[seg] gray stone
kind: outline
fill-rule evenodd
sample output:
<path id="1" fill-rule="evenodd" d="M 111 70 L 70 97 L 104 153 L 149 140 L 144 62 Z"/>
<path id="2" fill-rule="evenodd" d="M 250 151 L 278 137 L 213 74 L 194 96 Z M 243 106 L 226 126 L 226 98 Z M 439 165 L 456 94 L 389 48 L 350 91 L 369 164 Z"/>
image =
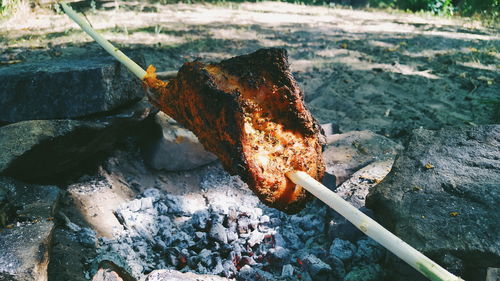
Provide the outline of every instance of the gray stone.
<path id="1" fill-rule="evenodd" d="M 223 274 L 224 276 L 230 278 L 234 277 L 237 272 L 237 270 L 234 264 L 231 260 L 227 260 L 223 262 L 223 269 L 224 267 Z"/>
<path id="2" fill-rule="evenodd" d="M 373 209 L 381 223 L 402 239 L 425 254 L 430 255 L 437 263 L 441 262 L 446 254 L 451 254 L 463 261 L 465 267 L 483 269 L 500 264 L 500 215 L 498 202 L 500 202 L 500 124 L 483 126 L 444 128 L 438 131 L 419 129 L 414 131 L 405 150 L 396 161 L 392 170 L 382 183 L 372 190 L 367 200 L 368 206 Z"/>
<path id="3" fill-rule="evenodd" d="M 249 238 L 247 242 L 250 247 L 252 247 L 257 244 L 260 244 L 264 238 L 265 236 L 265 234 L 261 232 L 256 229 L 257 230 L 252 231 Z"/>
<path id="4" fill-rule="evenodd" d="M 346 274 L 346 268 L 344 263 L 342 260 L 335 256 L 329 255 L 325 260 L 325 262 L 329 264 L 332 269 L 332 271 L 331 276 L 334 277 L 334 280 L 342 280 L 343 278 Z"/>
<path id="5" fill-rule="evenodd" d="M 144 148 L 144 155 L 147 163 L 152 167 L 159 170 L 174 171 L 190 170 L 210 163 L 217 159 L 215 155 L 205 150 L 202 144 L 200 144 L 196 136 L 190 131 L 182 127 L 170 117 L 160 111 L 155 118 L 156 122 L 159 126 L 159 131 L 161 131 L 161 136 L 155 141 Z"/>
<path id="6" fill-rule="evenodd" d="M 356 246 L 349 241 L 344 240 L 337 238 L 332 242 L 332 244 L 330 248 L 330 255 L 336 257 L 345 262 L 351 260 L 351 259 L 356 251 Z"/>
<path id="7" fill-rule="evenodd" d="M 341 197 L 357 208 L 365 207 L 365 201 L 370 189 L 382 181 L 389 172 L 394 162 L 395 156 L 394 157 L 382 160 L 375 161 L 368 164 L 352 174 L 349 178 L 336 188 L 335 192 Z"/>
<path id="8" fill-rule="evenodd" d="M 222 224 L 218 223 L 215 223 L 210 230 L 209 235 L 209 237 L 220 243 L 225 244 L 228 242 L 227 237 L 226 230 Z"/>
<path id="9" fill-rule="evenodd" d="M 191 272 L 183 273 L 179 271 L 173 270 L 155 270 L 147 275 L 144 281 L 162 281 L 166 280 L 173 281 L 198 281 L 202 280 L 207 281 L 225 281 L 230 279 L 221 277 L 214 275 L 204 275 L 192 273 Z"/>
<path id="10" fill-rule="evenodd" d="M 199 252 L 199 257 L 203 260 L 208 260 L 210 257 L 212 253 L 210 250 L 206 249 L 202 249 L 200 253 Z"/>
<path id="11" fill-rule="evenodd" d="M 292 277 L 294 272 L 294 269 L 292 265 L 291 264 L 287 264 L 283 266 L 282 270 L 281 277 Z"/>
<path id="12" fill-rule="evenodd" d="M 500 281 L 500 268 L 488 268 L 487 271 L 486 277 L 486 281 Z"/>
<path id="13" fill-rule="evenodd" d="M 273 275 L 268 272 L 261 270 L 257 268 L 253 268 L 249 265 L 245 265 L 239 271 L 236 279 L 238 280 L 245 281 L 252 281 L 256 280 L 263 281 L 273 281 L 277 279 L 273 276 Z"/>
<path id="14" fill-rule="evenodd" d="M 123 281 L 123 280 L 119 275 L 119 274 L 111 269 L 107 268 L 106 269 L 102 268 L 100 268 L 94 276 L 93 275 L 92 281 Z"/>
<path id="15" fill-rule="evenodd" d="M 317 214 L 307 214 L 305 215 L 294 215 L 290 217 L 290 222 L 295 225 L 300 227 L 301 229 L 305 231 L 314 230 L 319 232 L 323 232 L 324 222 L 321 217 Z"/>
<path id="16" fill-rule="evenodd" d="M 53 216 L 60 193 L 59 189 L 55 186 L 27 184 L 7 177 L 0 177 L 0 186 L 11 191 L 10 200 L 16 210 L 16 219 L 25 220 L 32 220 L 45 219 Z"/>
<path id="17" fill-rule="evenodd" d="M 282 267 L 284 264 L 289 262 L 290 260 L 290 252 L 289 250 L 279 246 L 275 248 L 270 249 L 268 253 L 269 257 L 269 261 L 272 266 L 278 268 Z"/>
<path id="18" fill-rule="evenodd" d="M 39 62 L 27 62 L 0 68 L 0 121 L 10 123 L 28 120 L 74 118 L 109 111 L 138 100 L 145 96 L 141 85 L 141 81 L 134 76 L 129 71 L 111 56 L 93 58 L 77 59 L 57 59 Z M 135 56 L 134 60 L 144 65 L 143 58 Z"/>
<path id="19" fill-rule="evenodd" d="M 88 179 L 83 178 L 66 187 L 68 200 L 76 206 L 81 219 L 83 219 L 90 228 L 95 231 L 97 236 L 111 238 L 113 234 L 114 229 L 122 229 L 123 226 L 118 219 L 121 215 L 126 215 L 126 213 L 121 214 L 120 210 L 123 205 L 128 203 L 133 204 L 141 201 L 129 200 L 136 195 L 129 186 L 122 184 L 116 184 L 112 179 L 99 175 Z M 70 229 L 79 233 L 83 233 L 79 226 L 75 227 L 75 223 L 70 223 L 65 218 L 67 228 L 71 225 Z M 122 217 L 122 223 L 126 225 L 128 216 Z M 79 223 L 78 218 L 73 218 L 74 222 Z M 92 243 L 85 238 L 89 243 L 85 243 L 89 245 Z"/>
<path id="20" fill-rule="evenodd" d="M 366 239 L 361 239 L 357 241 L 357 250 L 354 255 L 352 263 L 356 265 L 364 264 L 379 263 L 383 258 L 385 254 L 385 249 L 379 244 L 375 241 L 369 238 L 364 238 Z"/>
<path id="21" fill-rule="evenodd" d="M 251 266 L 257 264 L 257 263 L 252 257 L 246 256 L 242 256 L 238 264 L 238 266 L 250 265 Z"/>
<path id="22" fill-rule="evenodd" d="M 0 127 L 0 146 L 2 150 L 0 157 L 0 174 L 5 174 L 25 181 L 52 181 L 47 179 L 59 180 L 65 176 L 71 171 L 80 169 L 86 161 L 95 160 L 96 154 L 112 149 L 116 142 L 132 130 L 137 123 L 147 117 L 152 109 L 148 102 L 144 100 L 120 111 L 111 116 L 94 118 L 83 120 L 38 120 L 24 121 Z"/>
<path id="23" fill-rule="evenodd" d="M 391 166 L 387 167 L 387 162 L 391 165 L 402 146 L 387 138 L 369 131 L 353 131 L 348 133 L 328 135 L 327 140 L 327 146 L 323 154 L 326 164 L 326 172 L 335 176 L 337 185 L 341 184 L 351 177 L 354 173 L 366 167 L 373 169 L 369 166 L 381 166 L 373 172 L 363 173 L 366 182 L 378 183 L 389 171 Z M 385 170 L 385 175 L 382 171 Z"/>
<path id="24" fill-rule="evenodd" d="M 327 136 L 327 137 L 334 134 L 341 134 L 339 126 L 337 124 L 329 123 L 324 123 L 326 124 L 321 124 L 321 128 L 323 129 L 325 136 Z"/>
<path id="25" fill-rule="evenodd" d="M 0 228 L 3 228 L 6 224 L 12 220 L 15 215 L 15 206 L 14 206 L 12 198 L 15 190 L 14 189 L 12 185 L 8 185 L 2 184 L 0 186 Z"/>
<path id="26" fill-rule="evenodd" d="M 227 234 L 228 242 L 231 242 L 237 240 L 239 237 L 237 233 L 236 232 L 229 229 L 228 230 Z"/>
<path id="27" fill-rule="evenodd" d="M 249 227 L 250 223 L 250 218 L 246 216 L 243 216 L 238 219 L 238 224 L 237 229 L 239 234 L 244 234 L 249 232 L 250 231 Z"/>
<path id="28" fill-rule="evenodd" d="M 281 234 L 286 242 L 286 246 L 291 249 L 297 250 L 303 247 L 303 243 L 299 237 L 295 232 L 297 229 L 301 229 L 300 228 L 294 229 L 285 228 Z"/>
<path id="29" fill-rule="evenodd" d="M 143 268 L 140 264 L 134 264 L 130 265 L 125 262 L 118 254 L 112 251 L 107 251 L 109 252 L 99 254 L 93 258 L 90 265 L 90 269 L 87 273 L 91 276 L 95 276 L 103 264 L 112 264 L 115 268 L 119 268 L 121 272 L 127 273 L 127 275 L 132 275 L 138 272 L 142 272 Z"/>
<path id="30" fill-rule="evenodd" d="M 260 217 L 260 221 L 258 221 L 262 224 L 265 224 L 270 222 L 270 217 L 266 215 L 262 215 L 264 216 Z"/>
<path id="31" fill-rule="evenodd" d="M 212 274 L 214 274 L 218 275 L 222 273 L 223 273 L 224 269 L 223 265 L 222 264 L 222 259 L 221 261 L 220 257 L 216 257 L 216 263 L 215 267 L 212 271 Z"/>
<path id="32" fill-rule="evenodd" d="M 119 266 L 110 261 L 104 261 L 99 264 L 99 269 L 94 276 L 93 275 L 92 281 L 130 281 L 135 280 L 128 272 Z"/>
<path id="33" fill-rule="evenodd" d="M 362 266 L 358 267 L 355 267 L 345 276 L 343 280 L 346 281 L 380 281 L 384 280 L 384 275 L 381 266 L 378 264 L 371 264 Z"/>
<path id="34" fill-rule="evenodd" d="M 286 247 L 286 243 L 287 244 L 282 234 L 278 232 L 274 235 L 275 245 L 276 247 L 280 246 L 281 247 Z"/>
<path id="35" fill-rule="evenodd" d="M 1 177 L 0 180 L 0 185 L 13 187 L 15 192 L 12 198 L 13 203 L 18 211 L 13 223 L 8 225 L 6 229 L 0 229 L 0 247 L 1 251 L 0 258 L 0 280 L 28 281 L 32 280 L 41 281 L 48 280 L 47 270 L 49 262 L 49 256 L 54 225 L 52 216 L 56 209 L 59 196 L 59 189 L 54 186 L 29 185 L 10 179 Z"/>
<path id="36" fill-rule="evenodd" d="M 303 259 L 303 261 L 306 267 L 308 272 L 313 280 L 323 281 L 324 280 L 332 280 L 332 268 L 327 264 L 315 256 L 313 255 L 309 255 Z"/>
<path id="37" fill-rule="evenodd" d="M 209 221 L 209 214 L 207 211 L 203 210 L 204 211 L 198 211 L 194 213 L 191 219 L 193 225 L 195 229 L 200 230 L 204 230 L 207 228 L 207 224 Z"/>
<path id="38" fill-rule="evenodd" d="M 2 250 L 0 257 L 0 277 L 4 280 L 23 281 L 48 280 L 47 271 L 49 260 L 49 252 L 54 224 L 52 221 L 41 220 L 38 223 L 17 225 L 10 229 L 3 230 L 0 234 L 0 247 Z"/>

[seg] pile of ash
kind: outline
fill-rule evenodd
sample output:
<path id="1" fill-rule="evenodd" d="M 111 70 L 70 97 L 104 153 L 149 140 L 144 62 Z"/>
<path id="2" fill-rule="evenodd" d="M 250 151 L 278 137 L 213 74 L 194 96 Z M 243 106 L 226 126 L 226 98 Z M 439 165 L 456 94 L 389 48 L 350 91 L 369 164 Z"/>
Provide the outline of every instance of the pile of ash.
<path id="1" fill-rule="evenodd" d="M 201 196 L 189 194 L 183 195 L 173 195 L 155 188 L 146 189 L 135 199 L 120 206 L 114 213 L 124 228 L 115 230 L 113 239 L 98 238 L 98 256 L 93 261 L 93 265 L 105 260 L 111 260 L 139 279 L 155 269 L 176 269 L 182 272 L 193 272 L 201 274 L 212 274 L 240 280 L 382 280 L 383 272 L 379 264 L 385 256 L 385 250 L 375 242 L 369 239 L 321 202 L 313 201 L 300 213 L 290 216 L 261 204 L 256 197 L 238 177 L 230 176 L 218 164 L 207 168 L 201 183 Z"/>

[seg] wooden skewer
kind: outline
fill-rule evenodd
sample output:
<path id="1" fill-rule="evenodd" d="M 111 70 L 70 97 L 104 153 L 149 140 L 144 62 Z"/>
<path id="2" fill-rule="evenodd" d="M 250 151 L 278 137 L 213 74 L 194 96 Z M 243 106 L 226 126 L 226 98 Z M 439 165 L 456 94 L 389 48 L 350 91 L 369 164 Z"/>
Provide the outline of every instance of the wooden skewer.
<path id="1" fill-rule="evenodd" d="M 393 253 L 402 259 L 432 281 L 462 281 L 464 280 L 453 275 L 418 251 L 384 228 L 379 224 L 320 183 L 306 173 L 299 171 L 288 173 L 286 174 L 293 182 L 302 187 L 324 202 L 352 223 L 359 229 Z M 68 16 L 73 20 L 87 33 L 110 54 L 123 64 L 142 81 L 146 73 L 143 69 L 100 35 L 65 3 L 59 2 Z M 176 71 L 168 71 L 163 73 L 157 73 L 170 78 L 175 77 Z"/>
<path id="2" fill-rule="evenodd" d="M 75 22 L 89 35 L 101 46 L 110 54 L 123 64 L 135 75 L 142 81 L 146 74 L 146 71 L 128 57 L 122 52 L 94 30 L 91 26 L 70 7 L 64 2 L 60 2 L 60 4 L 67 15 Z"/>
<path id="3" fill-rule="evenodd" d="M 338 195 L 317 181 L 306 173 L 301 171 L 287 173 L 287 176 L 296 184 L 304 188 L 316 197 L 325 203 L 348 220 L 354 225 L 368 236 L 382 245 L 387 249 L 406 262 L 432 281 L 457 281 L 462 279 L 452 274 L 396 236 L 343 199 Z"/>
<path id="4" fill-rule="evenodd" d="M 171 79 L 176 77 L 178 72 L 179 71 L 174 70 L 170 71 L 156 72 L 157 77 L 160 79 Z"/>

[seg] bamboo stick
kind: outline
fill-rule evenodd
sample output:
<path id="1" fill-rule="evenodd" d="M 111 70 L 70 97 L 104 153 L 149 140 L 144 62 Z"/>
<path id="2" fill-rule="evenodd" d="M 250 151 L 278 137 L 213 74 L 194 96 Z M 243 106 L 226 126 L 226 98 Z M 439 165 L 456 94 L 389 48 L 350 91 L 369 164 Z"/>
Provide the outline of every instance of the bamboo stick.
<path id="1" fill-rule="evenodd" d="M 64 2 L 60 2 L 60 4 L 67 15 L 75 22 L 89 35 L 101 46 L 110 54 L 129 69 L 132 73 L 142 80 L 146 74 L 146 71 L 141 68 L 138 64 L 133 61 L 117 48 L 112 45 L 112 44 L 99 34 L 86 22 L 70 7 Z"/>
<path id="2" fill-rule="evenodd" d="M 178 72 L 179 71 L 173 70 L 170 71 L 156 72 L 157 77 L 160 79 L 171 79 L 176 77 Z"/>
<path id="3" fill-rule="evenodd" d="M 375 221 L 350 204 L 335 193 L 317 181 L 306 173 L 301 171 L 287 173 L 288 177 L 296 184 L 304 188 L 344 217 L 368 236 L 382 245 L 432 281 L 458 281 L 462 279 L 452 274 L 396 236 L 387 230 Z"/>

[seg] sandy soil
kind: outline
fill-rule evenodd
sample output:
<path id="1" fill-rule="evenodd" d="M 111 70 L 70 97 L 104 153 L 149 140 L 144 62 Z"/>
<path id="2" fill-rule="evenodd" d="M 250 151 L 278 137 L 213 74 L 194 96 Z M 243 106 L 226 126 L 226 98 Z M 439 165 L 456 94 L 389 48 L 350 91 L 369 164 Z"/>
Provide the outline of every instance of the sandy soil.
<path id="1" fill-rule="evenodd" d="M 500 38 L 498 31 L 483 27 L 476 22 L 425 17 L 402 13 L 369 12 L 327 7 L 312 7 L 272 2 L 213 5 L 165 5 L 118 1 L 119 6 L 110 5 L 98 6 L 95 11 L 89 7 L 80 7 L 94 27 L 126 52 L 138 52 L 144 55 L 148 64 L 154 64 L 162 71 L 179 69 L 183 62 L 201 58 L 205 60 L 219 60 L 265 47 L 284 47 L 289 51 L 291 67 L 305 94 L 305 99 L 313 114 L 323 123 L 331 122 L 339 125 L 341 132 L 368 129 L 401 141 L 414 127 L 437 128 L 447 125 L 462 125 L 500 123 Z M 45 10 L 40 10 L 35 13 L 24 12 L 0 24 L 0 68 L 14 63 L 49 60 L 54 58 L 100 56 L 107 54 L 64 15 Z M 70 187 L 66 210 L 69 217 L 76 222 L 86 222 L 104 236 L 109 236 L 114 217 L 83 216 L 78 208 L 95 207 L 96 212 L 110 209 L 134 196 L 133 192 L 125 189 L 119 197 L 74 193 Z M 55 234 L 54 256 L 59 264 L 53 264 L 51 275 L 61 277 L 57 280 L 83 280 L 83 259 L 94 254 L 95 249 L 90 247 L 81 252 L 78 243 L 65 228 L 58 228 Z M 183 187 L 196 185 L 200 177 L 198 173 L 187 175 L 180 173 L 163 177 L 159 173 L 151 174 L 144 172 L 136 186 L 161 186 L 175 195 L 179 181 Z M 107 179 L 120 187 L 125 177 Z M 99 228 L 98 222 L 109 224 L 107 228 Z M 134 173 L 125 169 L 121 172 L 125 175 Z"/>
<path id="2" fill-rule="evenodd" d="M 131 2 L 119 2 L 118 7 L 111 3 L 92 9 L 85 7 L 81 8 L 92 25 L 109 39 L 128 52 L 137 51 L 144 55 L 148 64 L 154 64 L 161 70 L 176 70 L 183 62 L 199 58 L 206 60 L 217 60 L 267 47 L 284 47 L 289 51 L 291 66 L 306 95 L 305 99 L 313 113 L 322 123 L 331 122 L 338 124 L 343 131 L 368 129 L 395 138 L 405 137 L 413 127 L 436 128 L 449 125 L 500 123 L 500 53 L 500 37 L 497 30 L 489 29 L 476 22 L 428 17 L 402 13 L 371 12 L 327 7 L 314 7 L 272 2 L 213 5 L 188 5 L 184 4 L 166 5 Z M 36 14 L 20 14 L 0 24 L 0 66 L 21 61 L 39 61 L 59 57 L 105 55 L 98 46 L 64 15 L 39 10 Z"/>

